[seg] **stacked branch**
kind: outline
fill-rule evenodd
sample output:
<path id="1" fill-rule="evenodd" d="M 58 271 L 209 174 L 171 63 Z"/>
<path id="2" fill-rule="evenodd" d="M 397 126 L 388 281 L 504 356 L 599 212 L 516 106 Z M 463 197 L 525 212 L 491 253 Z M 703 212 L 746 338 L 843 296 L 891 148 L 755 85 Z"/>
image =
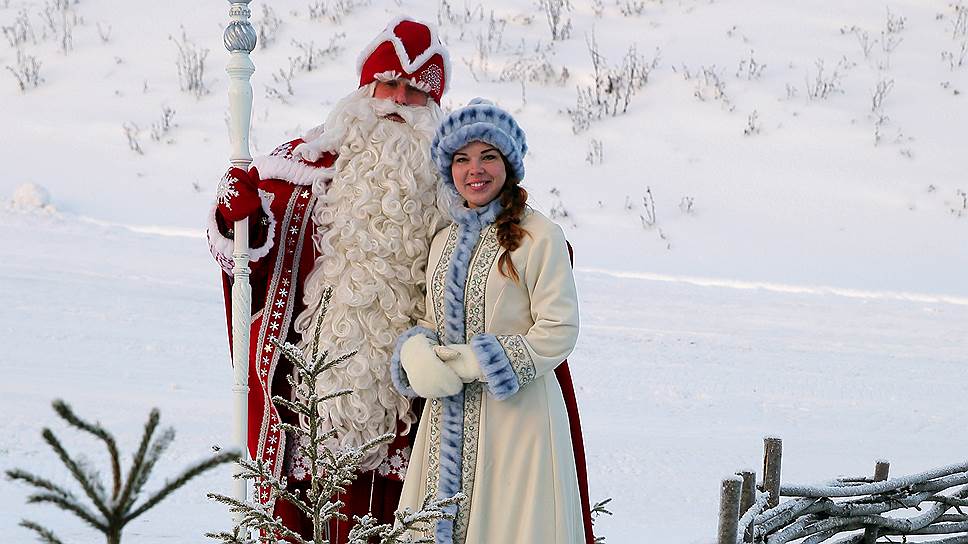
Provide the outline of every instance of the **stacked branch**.
<path id="1" fill-rule="evenodd" d="M 286 477 L 276 478 L 260 458 L 253 461 L 240 460 L 241 472 L 237 477 L 253 482 L 258 493 L 267 492 L 271 503 L 281 499 L 292 503 L 312 521 L 313 533 L 311 538 L 304 537 L 288 528 L 266 507 L 258 502 L 243 502 L 228 496 L 211 493 L 207 497 L 229 506 L 231 513 L 240 514 L 238 523 L 231 532 L 208 533 L 207 536 L 227 544 L 254 544 L 258 542 L 276 542 L 280 539 L 299 544 L 323 544 L 329 541 L 328 528 L 332 519 L 347 520 L 347 516 L 340 511 L 345 504 L 334 497 L 345 493 L 348 486 L 357 478 L 360 466 L 369 452 L 394 438 L 392 433 L 376 437 L 358 447 L 350 447 L 334 450 L 328 445 L 336 430 L 323 431 L 324 403 L 353 392 L 349 388 L 320 395 L 315 386 L 320 376 L 354 356 L 356 352 L 351 352 L 330 360 L 328 351 L 320 352 L 320 330 L 331 296 L 331 289 L 324 294 L 323 308 L 315 324 L 314 339 L 306 353 L 292 343 L 273 341 L 286 359 L 295 366 L 296 375 L 286 377 L 296 393 L 293 401 L 276 395 L 272 401 L 299 415 L 306 424 L 305 429 L 281 422 L 280 427 L 292 436 L 306 435 L 309 439 L 298 443 L 299 452 L 307 459 L 310 470 L 310 485 L 307 491 L 289 489 Z M 348 544 L 364 544 L 375 541 L 381 544 L 390 544 L 433 541 L 424 539 L 415 540 L 409 535 L 412 529 L 432 533 L 433 523 L 442 518 L 454 519 L 454 515 L 446 509 L 463 498 L 459 495 L 443 499 L 426 496 L 421 511 L 412 512 L 409 508 L 395 513 L 395 524 L 381 524 L 372 516 L 355 517 L 355 525 L 350 531 Z M 250 538 L 249 529 L 257 531 L 262 537 Z"/>
<path id="2" fill-rule="evenodd" d="M 760 493 L 753 504 L 744 505 L 735 530 L 722 531 L 729 520 L 720 522 L 720 544 L 749 543 L 783 544 L 796 541 L 802 544 L 818 544 L 824 542 L 835 544 L 872 544 L 882 542 L 909 542 L 908 537 L 918 537 L 917 542 L 945 544 L 968 543 L 968 515 L 964 509 L 968 506 L 968 461 L 920 473 L 892 479 L 887 478 L 888 463 L 879 461 L 874 477 L 839 478 L 820 485 L 779 485 L 776 498 L 771 497 L 769 492 Z M 739 501 L 724 495 L 723 504 Z M 777 504 L 780 497 L 789 499 Z M 929 535 L 943 535 L 938 539 Z"/>

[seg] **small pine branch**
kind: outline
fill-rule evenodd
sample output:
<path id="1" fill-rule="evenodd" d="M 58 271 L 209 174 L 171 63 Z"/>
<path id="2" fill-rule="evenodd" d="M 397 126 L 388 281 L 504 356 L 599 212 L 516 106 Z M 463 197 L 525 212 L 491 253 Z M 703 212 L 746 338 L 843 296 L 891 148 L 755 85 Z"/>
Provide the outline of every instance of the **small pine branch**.
<path id="1" fill-rule="evenodd" d="M 58 495 L 50 493 L 39 493 L 28 496 L 27 501 L 28 504 L 40 504 L 47 503 L 55 505 L 64 510 L 73 514 L 92 527 L 102 532 L 106 532 L 108 529 L 109 522 L 99 519 L 96 514 L 85 507 L 78 502 L 66 499 Z"/>
<path id="2" fill-rule="evenodd" d="M 97 488 L 103 486 L 97 486 L 91 483 L 91 479 L 93 475 L 88 473 L 80 462 L 74 460 L 63 447 L 53 432 L 46 427 L 42 432 L 42 437 L 55 452 L 66 467 L 81 486 L 85 493 L 105 519 L 109 519 L 111 514 L 104 501 L 104 497 L 98 493 Z"/>
<path id="3" fill-rule="evenodd" d="M 612 498 L 607 498 L 604 500 L 596 503 L 592 506 L 591 511 L 592 523 L 594 523 L 600 515 L 612 515 L 614 514 L 605 507 L 612 501 Z M 594 536 L 594 544 L 606 544 L 606 537 L 602 536 Z"/>
<path id="4" fill-rule="evenodd" d="M 125 523 L 129 522 L 156 505 L 173 492 L 183 486 L 191 480 L 205 472 L 220 465 L 236 461 L 239 459 L 240 453 L 236 450 L 231 450 L 213 456 L 195 464 L 184 471 L 172 480 L 168 481 L 162 488 L 131 513 L 126 515 L 124 519 Z"/>
<path id="5" fill-rule="evenodd" d="M 152 442 L 161 416 L 156 408 L 151 411 L 140 446 L 134 456 L 131 469 L 121 488 L 118 447 L 112 435 L 98 423 L 93 424 L 77 416 L 69 406 L 61 400 L 55 400 L 53 406 L 58 415 L 73 427 L 92 435 L 107 445 L 114 475 L 113 497 L 109 498 L 96 470 L 89 468 L 84 461 L 69 454 L 51 429 L 43 429 L 42 436 L 81 487 L 95 509 L 87 506 L 73 493 L 49 480 L 21 469 L 6 470 L 6 478 L 33 486 L 35 492 L 27 497 L 27 503 L 51 504 L 74 515 L 107 537 L 108 542 L 120 542 L 122 530 L 127 523 L 149 510 L 192 479 L 215 466 L 237 460 L 240 453 L 233 451 L 225 452 L 203 460 L 189 467 L 173 479 L 166 481 L 164 486 L 137 508 L 133 507 L 154 466 L 173 440 L 175 431 L 167 428 Z M 43 542 L 50 544 L 63 544 L 48 529 L 25 519 L 20 525 L 35 532 Z"/>
<path id="6" fill-rule="evenodd" d="M 121 479 L 121 473 L 118 450 L 114 437 L 98 423 L 91 424 L 82 419 L 75 414 L 69 405 L 60 399 L 56 399 L 52 404 L 53 408 L 58 415 L 68 423 L 76 428 L 89 433 L 104 442 L 108 450 L 111 465 L 113 486 L 112 489 L 112 500 L 116 500 L 120 491 Z"/>
<path id="7" fill-rule="evenodd" d="M 591 514 L 594 519 L 601 515 L 613 515 L 613 512 L 609 511 L 605 506 L 612 501 L 612 498 L 608 498 L 604 500 L 596 503 L 595 503 L 591 510 Z"/>
<path id="8" fill-rule="evenodd" d="M 132 504 L 140 494 L 160 456 L 167 450 L 175 436 L 175 431 L 171 428 L 166 428 L 154 441 L 145 457 L 145 460 L 132 489 L 131 500 Z"/>
<path id="9" fill-rule="evenodd" d="M 145 425 L 145 430 L 139 447 L 133 458 L 132 464 L 126 479 L 123 490 L 117 502 L 123 508 L 128 508 L 136 499 L 136 488 L 145 459 L 152 437 L 160 421 L 160 412 L 156 409 L 152 409 Z"/>
<path id="10" fill-rule="evenodd" d="M 6 475 L 9 480 L 17 481 L 21 481 L 40 489 L 46 490 L 59 496 L 67 500 L 76 500 L 76 497 L 70 492 L 48 480 L 19 469 L 7 470 Z"/>
<path id="11" fill-rule="evenodd" d="M 24 519 L 19 524 L 19 526 L 26 528 L 35 532 L 40 540 L 44 544 L 64 544 L 60 539 L 56 537 L 52 531 L 34 522 Z"/>

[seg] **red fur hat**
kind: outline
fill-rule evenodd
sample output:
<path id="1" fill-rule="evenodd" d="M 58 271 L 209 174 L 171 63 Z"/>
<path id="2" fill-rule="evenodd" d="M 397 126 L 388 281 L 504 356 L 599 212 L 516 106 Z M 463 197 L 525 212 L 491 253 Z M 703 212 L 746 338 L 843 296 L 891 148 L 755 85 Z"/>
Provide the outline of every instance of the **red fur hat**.
<path id="1" fill-rule="evenodd" d="M 366 47 L 359 57 L 358 66 L 361 87 L 377 80 L 406 79 L 414 86 L 426 92 L 439 104 L 441 97 L 446 90 L 450 71 L 449 57 L 445 47 L 436 34 L 436 29 L 429 25 L 406 17 L 398 17 L 390 22 L 381 34 Z"/>

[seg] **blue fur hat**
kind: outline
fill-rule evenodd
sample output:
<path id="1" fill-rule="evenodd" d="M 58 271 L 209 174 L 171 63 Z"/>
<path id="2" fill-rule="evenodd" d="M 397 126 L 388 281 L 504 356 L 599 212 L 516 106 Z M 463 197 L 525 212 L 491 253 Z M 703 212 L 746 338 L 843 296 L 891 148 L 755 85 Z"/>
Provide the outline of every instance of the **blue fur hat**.
<path id="1" fill-rule="evenodd" d="M 507 175 L 520 181 L 524 179 L 525 170 L 523 159 L 528 150 L 525 134 L 510 114 L 496 106 L 493 102 L 482 98 L 474 98 L 468 105 L 449 114 L 438 127 L 431 148 L 431 154 L 445 183 L 453 188 L 454 184 L 451 171 L 454 153 L 472 141 L 481 141 L 492 145 L 500 151 L 512 169 Z"/>

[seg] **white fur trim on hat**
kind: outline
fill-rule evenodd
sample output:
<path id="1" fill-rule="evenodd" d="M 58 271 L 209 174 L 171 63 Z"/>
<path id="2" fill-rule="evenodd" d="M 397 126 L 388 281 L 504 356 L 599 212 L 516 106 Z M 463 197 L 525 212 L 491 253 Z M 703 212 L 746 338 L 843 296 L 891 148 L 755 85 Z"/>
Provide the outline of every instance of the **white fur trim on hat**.
<path id="1" fill-rule="evenodd" d="M 387 71 L 375 74 L 374 78 L 379 81 L 383 82 L 387 82 L 399 79 L 406 79 L 409 83 L 409 85 L 419 90 L 428 94 L 432 94 L 433 90 L 427 82 L 420 80 L 416 80 L 405 78 L 403 74 L 395 70 L 387 70 Z"/>
<path id="2" fill-rule="evenodd" d="M 405 16 L 399 16 L 391 20 L 381 34 L 376 37 L 371 43 L 366 46 L 357 59 L 357 76 L 361 75 L 363 66 L 367 60 L 381 44 L 387 41 L 391 42 L 402 67 L 407 73 L 412 74 L 436 54 L 440 54 L 443 60 L 445 77 L 442 93 L 446 92 L 449 87 L 449 81 L 452 74 L 449 56 L 446 48 L 439 38 L 435 26 L 420 20 Z M 422 53 L 415 58 L 411 60 L 402 41 L 393 31 L 397 25 L 404 21 L 412 21 L 426 26 L 430 33 L 430 46 Z"/>

